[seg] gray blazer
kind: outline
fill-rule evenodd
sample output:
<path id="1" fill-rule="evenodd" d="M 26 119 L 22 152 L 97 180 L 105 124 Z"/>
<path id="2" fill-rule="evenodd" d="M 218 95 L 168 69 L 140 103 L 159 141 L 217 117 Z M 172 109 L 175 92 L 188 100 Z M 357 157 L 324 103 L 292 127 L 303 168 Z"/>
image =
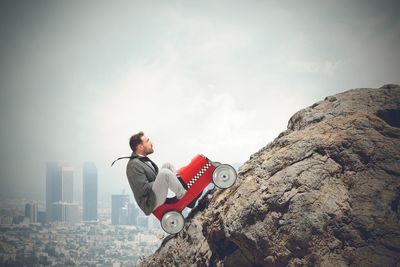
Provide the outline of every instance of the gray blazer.
<path id="1" fill-rule="evenodd" d="M 132 159 L 128 162 L 126 172 L 129 183 L 134 195 L 134 197 L 138 205 L 146 215 L 150 215 L 155 207 L 156 202 L 156 198 L 155 194 L 152 189 L 152 186 L 156 178 L 156 174 L 155 170 L 146 163 L 141 161 L 139 156 L 132 152 L 132 156 L 138 156 L 138 158 Z"/>

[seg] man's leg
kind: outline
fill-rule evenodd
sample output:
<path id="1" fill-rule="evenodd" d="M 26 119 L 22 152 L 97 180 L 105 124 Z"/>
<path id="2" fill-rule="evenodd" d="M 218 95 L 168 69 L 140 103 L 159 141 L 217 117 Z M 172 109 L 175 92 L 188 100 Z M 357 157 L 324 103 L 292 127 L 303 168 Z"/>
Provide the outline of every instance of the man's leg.
<path id="1" fill-rule="evenodd" d="M 153 190 L 156 196 L 156 203 L 155 208 L 156 208 L 163 204 L 167 198 L 168 190 L 169 189 L 177 195 L 175 196 L 179 199 L 183 197 L 186 192 L 186 191 L 173 172 L 169 169 L 165 168 L 161 168 L 152 186 L 152 190 Z"/>

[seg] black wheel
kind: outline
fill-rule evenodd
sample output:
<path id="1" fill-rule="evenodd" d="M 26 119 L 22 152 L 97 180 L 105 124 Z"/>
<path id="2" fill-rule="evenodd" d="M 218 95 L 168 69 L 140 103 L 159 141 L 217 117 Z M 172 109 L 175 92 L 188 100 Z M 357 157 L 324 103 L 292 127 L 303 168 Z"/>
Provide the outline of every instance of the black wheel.
<path id="1" fill-rule="evenodd" d="M 182 214 L 176 211 L 171 211 L 164 214 L 161 220 L 161 226 L 163 230 L 169 234 L 176 234 L 180 232 L 183 228 L 185 223 L 184 222 L 184 218 Z"/>
<path id="2" fill-rule="evenodd" d="M 231 187 L 235 182 L 237 177 L 237 174 L 235 169 L 231 166 L 227 164 L 222 164 L 218 166 L 217 166 L 214 171 L 212 177 L 214 184 L 218 187 L 223 189 Z"/>

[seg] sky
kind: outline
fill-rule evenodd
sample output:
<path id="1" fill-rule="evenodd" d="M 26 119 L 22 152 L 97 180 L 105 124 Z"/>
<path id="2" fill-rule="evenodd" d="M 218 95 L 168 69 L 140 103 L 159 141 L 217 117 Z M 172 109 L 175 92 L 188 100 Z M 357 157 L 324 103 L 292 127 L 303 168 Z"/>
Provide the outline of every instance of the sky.
<path id="1" fill-rule="evenodd" d="M 354 88 L 377 88 L 388 83 L 400 83 L 400 4 L 396 1 L 310 1 L 234 1 L 42 1 L 0 1 L 0 149 L 0 199 L 12 197 L 25 193 L 45 200 L 45 164 L 49 161 L 58 161 L 75 169 L 75 195 L 78 202 L 81 196 L 83 162 L 94 162 L 98 168 L 99 186 L 99 197 L 108 199 L 110 194 L 131 193 L 125 174 L 126 160 L 119 161 L 111 169 L 110 162 L 121 156 L 129 156 L 131 152 L 127 141 L 132 134 L 142 130 L 152 141 L 156 152 L 150 157 L 159 164 L 170 162 L 179 167 L 185 165 L 197 154 L 204 154 L 212 160 L 238 166 L 284 131 L 290 118 L 295 112 L 331 95 Z"/>

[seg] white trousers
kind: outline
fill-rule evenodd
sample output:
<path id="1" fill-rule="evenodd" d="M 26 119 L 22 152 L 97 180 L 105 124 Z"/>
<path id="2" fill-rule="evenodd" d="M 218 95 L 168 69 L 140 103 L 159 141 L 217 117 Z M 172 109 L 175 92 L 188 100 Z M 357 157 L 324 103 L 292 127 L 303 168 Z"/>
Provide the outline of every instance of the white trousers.
<path id="1" fill-rule="evenodd" d="M 155 180 L 152 186 L 152 189 L 156 196 L 156 204 L 154 210 L 165 202 L 168 194 L 168 189 L 175 193 L 176 197 L 179 199 L 183 197 L 186 191 L 176 176 L 174 167 L 170 163 L 165 163 L 159 171 Z"/>

